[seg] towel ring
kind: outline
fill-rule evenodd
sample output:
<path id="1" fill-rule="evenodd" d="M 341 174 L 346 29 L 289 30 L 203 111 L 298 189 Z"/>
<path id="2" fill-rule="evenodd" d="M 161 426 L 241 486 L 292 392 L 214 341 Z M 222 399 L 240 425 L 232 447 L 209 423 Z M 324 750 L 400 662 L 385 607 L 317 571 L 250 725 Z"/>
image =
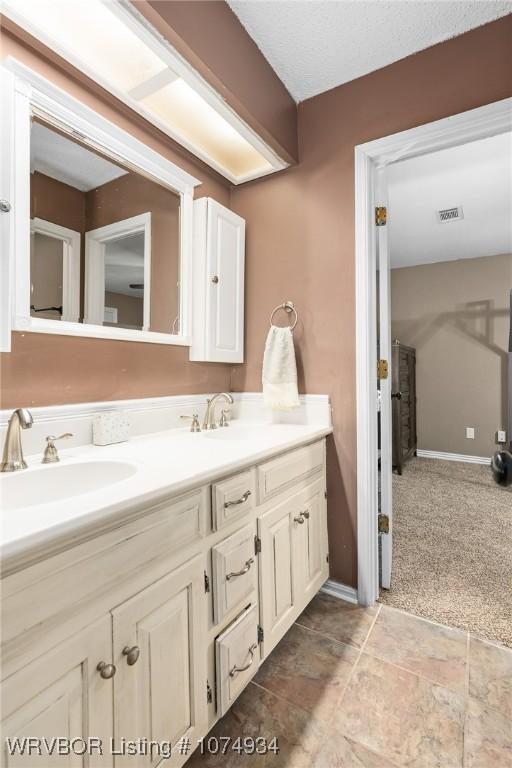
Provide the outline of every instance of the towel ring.
<path id="1" fill-rule="evenodd" d="M 298 319 L 298 314 L 294 306 L 293 302 L 287 301 L 275 307 L 271 314 L 270 319 L 270 325 L 273 326 L 273 319 L 277 311 L 283 309 L 289 314 L 294 313 L 295 317 L 293 323 L 289 326 L 292 332 L 295 327 L 297 323 Z"/>

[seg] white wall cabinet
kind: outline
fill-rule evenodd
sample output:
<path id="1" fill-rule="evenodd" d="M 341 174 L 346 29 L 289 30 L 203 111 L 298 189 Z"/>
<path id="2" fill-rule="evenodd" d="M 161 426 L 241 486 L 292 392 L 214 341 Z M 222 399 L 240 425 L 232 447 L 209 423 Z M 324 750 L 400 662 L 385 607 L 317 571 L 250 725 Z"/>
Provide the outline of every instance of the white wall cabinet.
<path id="1" fill-rule="evenodd" d="M 240 363 L 244 358 L 244 280 L 245 258 L 245 221 L 240 217 L 211 198 L 202 198 L 194 202 L 193 309 L 193 340 L 190 349 L 190 360 L 197 361 Z"/>
<path id="2" fill-rule="evenodd" d="M 150 739 L 176 747 L 183 738 L 193 750 L 220 716 L 227 711 L 266 657 L 328 577 L 325 483 L 325 445 L 323 440 L 284 453 L 273 459 L 147 508 L 120 524 L 2 578 L 2 765 L 57 768 L 61 765 L 97 768 L 154 768 L 159 762 L 177 768 L 188 760 L 175 749 L 169 761 L 161 754 L 123 754 L 123 745 Z M 4 737 L 100 738 L 103 754 L 56 756 L 8 755 Z"/>

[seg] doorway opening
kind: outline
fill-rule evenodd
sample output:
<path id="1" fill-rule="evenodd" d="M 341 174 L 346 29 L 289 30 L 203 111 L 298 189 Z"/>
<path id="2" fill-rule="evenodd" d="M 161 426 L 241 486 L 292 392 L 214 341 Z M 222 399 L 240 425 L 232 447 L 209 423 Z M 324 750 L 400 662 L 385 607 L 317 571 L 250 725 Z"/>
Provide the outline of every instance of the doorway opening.
<path id="1" fill-rule="evenodd" d="M 416 456 L 415 429 L 411 388 L 414 381 L 414 361 L 418 351 L 408 338 L 398 339 L 402 346 L 394 345 L 391 324 L 391 300 L 393 289 L 389 259 L 390 223 L 393 217 L 392 200 L 388 199 L 388 177 L 408 161 L 429 162 L 433 154 L 452 148 L 467 148 L 471 142 L 511 135 L 512 98 L 356 147 L 356 276 L 357 344 L 358 488 L 358 600 L 365 605 L 378 600 L 380 584 L 393 587 L 393 486 L 394 481 L 392 439 L 393 408 L 397 401 L 404 406 L 404 453 L 409 469 L 419 462 L 441 460 L 436 457 Z M 460 338 L 474 336 L 489 336 L 490 323 L 496 325 L 497 319 L 490 314 L 503 309 L 481 304 L 479 295 L 472 305 L 468 299 L 463 326 L 454 317 L 452 324 Z M 450 198 L 451 202 L 440 202 L 436 210 L 438 229 L 458 226 L 456 216 L 466 216 L 466 224 L 471 219 L 470 212 L 459 211 L 459 202 Z M 392 388 L 393 368 L 400 367 L 400 357 L 408 375 L 403 388 L 409 387 L 402 403 L 396 396 L 401 390 Z M 376 363 L 378 359 L 387 360 L 392 373 L 389 378 L 377 379 Z M 490 468 L 474 464 L 486 474 L 492 484 Z M 388 223 L 378 222 L 383 210 L 388 213 Z M 500 419 L 495 432 L 505 425 L 510 441 L 510 428 Z M 412 232 L 408 250 L 420 239 Z M 448 477 L 445 484 L 452 490 L 457 480 Z M 512 498 L 508 492 L 497 488 L 496 493 L 507 494 L 506 503 Z M 446 468 L 456 466 L 446 461 L 442 466 Z M 464 392 L 464 382 L 460 382 L 460 391 Z M 380 414 L 377 404 L 380 390 Z M 494 583 L 495 589 L 499 592 L 499 583 Z M 417 488 L 413 495 L 422 495 Z"/>

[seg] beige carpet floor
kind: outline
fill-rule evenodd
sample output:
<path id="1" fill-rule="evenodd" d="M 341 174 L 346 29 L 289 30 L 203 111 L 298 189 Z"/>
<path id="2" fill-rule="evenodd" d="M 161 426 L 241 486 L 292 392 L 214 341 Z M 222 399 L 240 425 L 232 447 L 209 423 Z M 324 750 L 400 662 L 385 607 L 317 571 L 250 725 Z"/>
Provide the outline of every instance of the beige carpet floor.
<path id="1" fill-rule="evenodd" d="M 482 465 L 414 458 L 405 467 L 402 476 L 393 475 L 393 566 L 391 590 L 381 590 L 381 602 L 450 626 L 461 628 L 512 647 L 512 488 L 504 489 L 494 484 L 489 468 Z"/>

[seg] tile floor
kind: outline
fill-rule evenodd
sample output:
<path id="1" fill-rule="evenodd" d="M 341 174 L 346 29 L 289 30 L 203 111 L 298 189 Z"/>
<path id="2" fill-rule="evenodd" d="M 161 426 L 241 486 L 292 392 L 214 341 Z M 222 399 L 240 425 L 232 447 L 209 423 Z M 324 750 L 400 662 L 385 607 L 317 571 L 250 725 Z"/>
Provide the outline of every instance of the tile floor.
<path id="1" fill-rule="evenodd" d="M 302 614 L 224 718 L 212 729 L 211 736 L 278 737 L 279 754 L 243 755 L 233 752 L 222 755 L 193 755 L 187 766 L 209 768 L 251 765 L 268 768 L 491 768 L 512 768 L 512 650 L 485 642 L 463 631 L 442 626 L 386 606 L 358 607 L 320 593 Z"/>

